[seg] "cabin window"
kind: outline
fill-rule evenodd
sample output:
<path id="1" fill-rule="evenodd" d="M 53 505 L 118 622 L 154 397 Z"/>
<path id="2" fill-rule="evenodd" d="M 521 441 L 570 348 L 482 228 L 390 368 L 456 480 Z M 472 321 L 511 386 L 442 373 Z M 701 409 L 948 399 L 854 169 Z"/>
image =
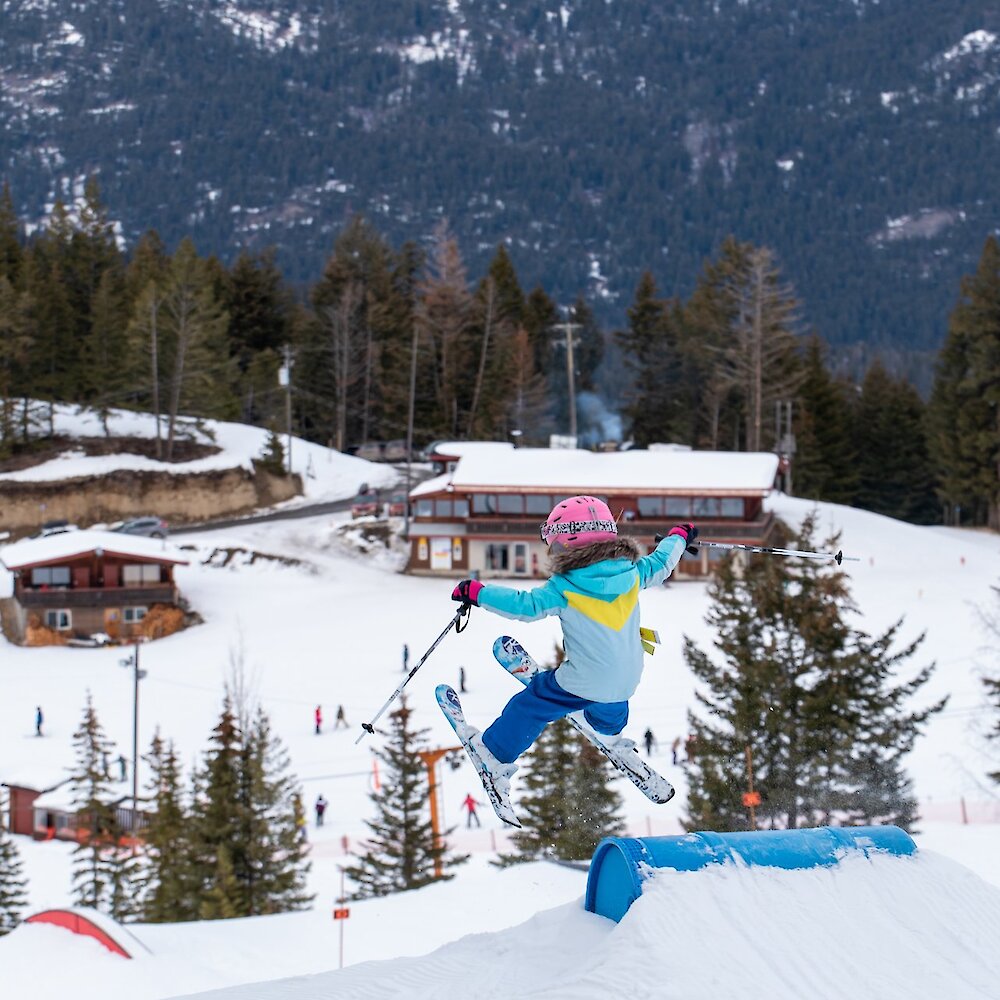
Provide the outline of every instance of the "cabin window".
<path id="1" fill-rule="evenodd" d="M 432 517 L 434 513 L 434 501 L 427 499 L 419 499 L 416 503 L 416 507 L 415 516 L 420 517 Z"/>
<path id="2" fill-rule="evenodd" d="M 434 513 L 436 517 L 442 517 L 447 518 L 452 516 L 452 501 L 447 499 L 443 500 L 434 500 Z"/>
<path id="3" fill-rule="evenodd" d="M 160 566 L 156 564 L 132 564 L 122 566 L 122 581 L 125 586 L 145 583 L 160 583 Z"/>
<path id="4" fill-rule="evenodd" d="M 720 508 L 720 513 L 722 517 L 733 518 L 743 518 L 744 514 L 744 501 L 740 498 L 722 498 Z"/>
<path id="5" fill-rule="evenodd" d="M 32 586 L 69 586 L 71 575 L 70 566 L 52 566 L 50 567 L 38 567 L 31 569 Z"/>
<path id="6" fill-rule="evenodd" d="M 687 497 L 667 497 L 665 503 L 665 510 L 667 518 L 689 518 L 691 515 L 691 499 Z"/>
<path id="7" fill-rule="evenodd" d="M 72 612 L 68 609 L 47 609 L 45 612 L 45 623 L 46 627 L 60 631 L 70 630 L 72 627 Z"/>
<path id="8" fill-rule="evenodd" d="M 126 623 L 135 623 L 140 621 L 147 615 L 147 608 L 144 606 L 136 606 L 132 607 L 127 607 L 123 608 L 123 621 Z"/>
<path id="9" fill-rule="evenodd" d="M 457 518 L 465 518 L 469 517 L 469 502 L 467 498 L 456 498 L 453 500 L 454 516 Z"/>
<path id="10" fill-rule="evenodd" d="M 545 517 L 549 514 L 552 508 L 551 496 L 545 495 L 530 494 L 525 496 L 525 513 Z"/>
<path id="11" fill-rule="evenodd" d="M 496 514 L 496 496 L 488 494 L 474 494 L 472 500 L 472 509 L 474 514 Z"/>
<path id="12" fill-rule="evenodd" d="M 660 497 L 638 497 L 637 502 L 638 512 L 641 517 L 656 518 L 662 517 L 664 512 L 664 498 Z"/>
<path id="13" fill-rule="evenodd" d="M 524 499 L 522 495 L 501 494 L 498 498 L 498 509 L 501 514 L 512 515 L 522 515 L 524 511 Z"/>

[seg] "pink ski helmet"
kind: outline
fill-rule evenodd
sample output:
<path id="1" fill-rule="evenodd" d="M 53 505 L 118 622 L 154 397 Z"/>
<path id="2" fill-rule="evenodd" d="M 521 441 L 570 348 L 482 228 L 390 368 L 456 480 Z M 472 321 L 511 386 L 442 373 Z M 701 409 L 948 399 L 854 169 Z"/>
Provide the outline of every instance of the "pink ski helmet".
<path id="1" fill-rule="evenodd" d="M 618 536 L 617 525 L 608 506 L 604 501 L 592 496 L 575 496 L 562 501 L 555 506 L 540 529 L 540 538 L 548 545 L 558 544 L 567 547 L 574 548 L 611 540 Z"/>

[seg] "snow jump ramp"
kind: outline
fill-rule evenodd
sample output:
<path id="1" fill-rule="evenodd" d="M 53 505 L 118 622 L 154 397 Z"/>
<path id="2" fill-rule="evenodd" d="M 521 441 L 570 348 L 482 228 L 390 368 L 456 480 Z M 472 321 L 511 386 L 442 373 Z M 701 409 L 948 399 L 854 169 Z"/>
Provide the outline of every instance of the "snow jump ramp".
<path id="1" fill-rule="evenodd" d="M 704 833 L 636 841 L 609 839 L 597 846 L 585 899 L 538 912 L 523 923 L 493 932 L 469 934 L 424 955 L 365 962 L 337 971 L 230 988 L 198 995 L 201 1000 L 428 1000 L 472 996 L 479 1000 L 603 1000 L 613 997 L 648 1000 L 1000 1000 L 1000 889 L 945 856 L 918 849 L 901 829 L 883 827 L 734 834 Z M 358 904 L 356 917 L 378 921 L 381 903 L 377 899 Z M 429 887 L 427 919 L 433 919 L 435 887 Z M 477 907 L 484 902 L 470 897 L 465 905 Z"/>
<path id="2" fill-rule="evenodd" d="M 733 833 L 700 832 L 685 835 L 649 838 L 605 838 L 596 849 L 590 866 L 584 905 L 588 910 L 619 922 L 642 891 L 643 883 L 659 869 L 670 869 L 680 872 L 698 871 L 710 865 L 726 864 L 794 870 L 833 866 L 852 853 L 871 858 L 880 854 L 899 856 L 912 855 L 917 848 L 911 837 L 897 826 L 825 828 Z"/>

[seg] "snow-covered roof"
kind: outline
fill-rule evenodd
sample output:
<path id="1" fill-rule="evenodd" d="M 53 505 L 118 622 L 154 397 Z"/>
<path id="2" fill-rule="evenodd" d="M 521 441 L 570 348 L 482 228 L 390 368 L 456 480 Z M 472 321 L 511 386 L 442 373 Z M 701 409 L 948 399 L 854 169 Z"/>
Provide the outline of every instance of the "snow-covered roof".
<path id="1" fill-rule="evenodd" d="M 499 451 L 505 453 L 515 450 L 513 444 L 509 442 L 477 441 L 443 441 L 435 443 L 425 450 L 429 457 L 434 455 L 451 458 L 461 458 L 476 453 L 496 455 Z"/>
<path id="2" fill-rule="evenodd" d="M 411 496 L 429 495 L 451 488 L 472 492 L 521 490 L 525 491 L 575 493 L 591 491 L 601 493 L 613 492 L 662 493 L 697 495 L 768 495 L 772 489 L 778 465 L 778 456 L 768 452 L 749 453 L 672 450 L 635 450 L 608 453 L 566 449 L 510 449 L 499 457 L 495 450 L 471 449 L 460 459 L 453 473 L 425 481 L 411 492 Z"/>
<path id="3" fill-rule="evenodd" d="M 10 570 L 73 558 L 100 550 L 107 555 L 114 555 L 187 565 L 188 561 L 175 546 L 166 541 L 123 533 L 90 529 L 64 531 L 44 537 L 25 539 L 0 548 L 0 563 Z"/>

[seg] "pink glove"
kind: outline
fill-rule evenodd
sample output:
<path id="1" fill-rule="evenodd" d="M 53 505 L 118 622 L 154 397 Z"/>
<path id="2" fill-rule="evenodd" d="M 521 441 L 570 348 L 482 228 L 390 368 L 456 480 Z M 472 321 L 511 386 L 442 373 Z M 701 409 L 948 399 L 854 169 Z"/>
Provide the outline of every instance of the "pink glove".
<path id="1" fill-rule="evenodd" d="M 478 598 L 484 584 L 477 580 L 467 579 L 461 581 L 454 589 L 452 593 L 452 600 L 462 603 L 478 606 Z"/>

